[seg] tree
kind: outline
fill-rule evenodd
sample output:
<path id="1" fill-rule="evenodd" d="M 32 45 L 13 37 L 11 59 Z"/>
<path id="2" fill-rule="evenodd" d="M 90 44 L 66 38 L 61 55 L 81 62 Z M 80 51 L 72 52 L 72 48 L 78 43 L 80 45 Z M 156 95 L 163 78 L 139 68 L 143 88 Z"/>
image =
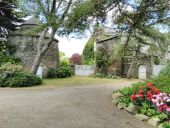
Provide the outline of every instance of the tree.
<path id="1" fill-rule="evenodd" d="M 140 49 L 141 46 L 146 45 L 150 47 L 150 51 L 158 51 L 165 52 L 167 49 L 167 45 L 169 45 L 168 40 L 168 38 L 166 38 L 165 34 L 161 33 L 158 29 L 155 29 L 159 26 L 166 26 L 168 31 L 170 27 L 170 14 L 169 16 L 170 5 L 169 0 L 145 0 L 127 1 L 126 0 L 118 4 L 117 8 L 118 14 L 114 21 L 117 25 L 120 33 L 123 33 L 121 34 L 127 38 L 123 44 L 123 47 L 120 52 L 122 56 L 126 56 L 125 55 L 128 50 L 133 48 L 134 51 L 136 51 L 136 54 L 134 55 L 128 71 L 127 77 L 130 78 L 132 75 L 133 64 L 135 64 L 137 56 L 138 56 Z M 132 39 L 136 39 L 136 43 L 133 44 Z M 128 6 L 128 9 L 124 8 Z"/>
<path id="2" fill-rule="evenodd" d="M 6 38 L 10 32 L 11 31 L 17 30 L 16 29 L 18 25 L 16 24 L 23 21 L 20 18 L 19 13 L 14 10 L 17 8 L 15 2 L 17 1 L 13 0 L 1 0 L 0 3 L 0 22 L 1 20 L 0 25 L 0 52 L 4 52 L 5 51 L 7 46 L 6 45 Z"/>
<path id="3" fill-rule="evenodd" d="M 95 54 L 94 47 L 95 39 L 92 35 L 91 37 L 86 44 L 83 50 L 83 54 L 82 59 L 83 57 L 83 63 L 86 64 L 94 64 L 95 58 Z"/>
<path id="4" fill-rule="evenodd" d="M 42 58 L 51 45 L 54 39 L 55 34 L 62 35 L 67 35 L 73 33 L 78 33 L 76 32 L 82 33 L 91 25 L 90 21 L 94 20 L 94 16 L 102 19 L 106 14 L 104 7 L 104 5 L 108 5 L 105 1 L 101 0 L 92 0 L 94 1 L 88 0 L 87 1 L 81 0 L 42 0 L 44 1 L 38 0 L 21 0 L 20 3 L 22 10 L 23 10 L 27 13 L 33 15 L 40 16 L 43 21 L 42 24 L 41 28 L 43 31 L 40 36 L 38 40 L 37 48 L 38 50 L 37 54 L 31 69 L 32 73 L 36 74 L 39 65 L 42 59 Z M 44 40 L 48 31 L 49 28 L 51 32 L 50 36 L 49 41 L 45 43 Z"/>
<path id="5" fill-rule="evenodd" d="M 3 21 L 1 22 L 0 23 L 0 36 L 4 36 L 8 35 L 9 32 L 12 31 L 16 30 L 16 27 L 19 26 L 15 23 L 23 21 L 19 18 L 19 13 L 18 13 L 15 11 L 16 7 L 15 2 L 17 1 L 13 0 L 1 0 L 0 3 L 0 21 Z"/>
<path id="6" fill-rule="evenodd" d="M 69 63 L 69 58 L 65 56 L 65 53 L 64 52 L 60 52 L 59 55 L 60 61 L 60 65 L 68 65 Z"/>
<path id="7" fill-rule="evenodd" d="M 71 63 L 77 65 L 81 65 L 82 63 L 82 56 L 80 54 L 76 53 L 72 55 L 69 60 L 70 60 Z"/>

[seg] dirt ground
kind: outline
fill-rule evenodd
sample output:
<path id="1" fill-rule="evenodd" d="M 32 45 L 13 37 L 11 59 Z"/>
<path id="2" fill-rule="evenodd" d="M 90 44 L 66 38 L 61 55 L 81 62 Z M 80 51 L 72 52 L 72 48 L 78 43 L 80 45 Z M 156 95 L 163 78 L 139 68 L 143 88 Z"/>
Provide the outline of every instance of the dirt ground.
<path id="1" fill-rule="evenodd" d="M 120 110 L 112 104 L 112 99 L 111 95 L 114 90 L 127 86 L 129 86 L 131 82 L 115 82 L 117 83 L 98 85 L 88 86 L 79 86 L 69 87 L 36 89 L 0 89 L 0 128 L 153 128 L 149 125 L 139 120 L 138 120 L 124 110 Z"/>

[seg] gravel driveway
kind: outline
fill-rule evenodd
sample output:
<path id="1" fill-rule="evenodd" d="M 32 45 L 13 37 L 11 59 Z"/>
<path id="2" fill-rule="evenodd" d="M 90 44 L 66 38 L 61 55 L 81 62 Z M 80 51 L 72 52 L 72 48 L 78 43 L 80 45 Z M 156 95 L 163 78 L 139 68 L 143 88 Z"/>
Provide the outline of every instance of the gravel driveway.
<path id="1" fill-rule="evenodd" d="M 86 86 L 74 87 L 50 88 L 46 89 L 0 89 L 0 128 L 152 128 L 151 126 L 136 119 L 133 116 L 122 110 L 117 109 L 113 104 L 112 106 L 112 101 L 111 94 L 113 90 L 126 86 L 130 85 L 130 82 L 125 82 L 123 83 L 116 83 L 101 85 Z"/>

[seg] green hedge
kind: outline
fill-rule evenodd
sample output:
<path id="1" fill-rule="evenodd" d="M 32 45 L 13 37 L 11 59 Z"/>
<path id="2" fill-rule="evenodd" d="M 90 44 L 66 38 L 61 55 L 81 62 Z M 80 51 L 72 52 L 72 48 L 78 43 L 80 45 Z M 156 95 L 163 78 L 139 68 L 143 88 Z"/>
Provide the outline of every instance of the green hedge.
<path id="1" fill-rule="evenodd" d="M 58 67 L 60 68 L 54 69 L 53 68 L 48 70 L 47 77 L 48 78 L 62 78 L 71 77 L 72 75 L 72 70 L 70 66 L 66 65 L 61 65 L 63 66 Z"/>

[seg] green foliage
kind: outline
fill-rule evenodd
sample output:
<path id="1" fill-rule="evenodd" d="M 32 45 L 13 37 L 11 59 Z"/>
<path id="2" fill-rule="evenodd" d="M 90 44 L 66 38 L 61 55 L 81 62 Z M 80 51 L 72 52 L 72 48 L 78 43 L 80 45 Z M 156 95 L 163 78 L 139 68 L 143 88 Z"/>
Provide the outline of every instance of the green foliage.
<path id="1" fill-rule="evenodd" d="M 9 62 L 13 64 L 17 64 L 21 63 L 21 60 L 19 58 L 15 58 L 10 56 L 8 56 L 4 54 L 0 53 L 0 66 L 5 63 Z"/>
<path id="2" fill-rule="evenodd" d="M 62 78 L 71 77 L 72 73 L 72 70 L 70 66 L 64 65 L 62 66 L 60 66 L 57 70 L 57 74 L 56 72 L 57 76 L 55 77 L 59 78 Z"/>
<path id="3" fill-rule="evenodd" d="M 47 78 L 62 78 L 71 77 L 72 75 L 72 70 L 70 66 L 66 65 L 61 65 L 59 68 L 55 69 L 49 69 L 47 74 Z"/>
<path id="4" fill-rule="evenodd" d="M 170 123 L 164 123 L 163 126 L 163 128 L 170 128 Z"/>
<path id="5" fill-rule="evenodd" d="M 92 36 L 88 41 L 85 46 L 83 52 L 83 63 L 89 65 L 94 64 L 95 56 L 94 48 L 95 38 Z"/>
<path id="6" fill-rule="evenodd" d="M 59 55 L 60 65 L 69 65 L 70 64 L 69 59 L 70 58 L 65 57 L 65 53 L 64 52 L 60 52 Z"/>
<path id="7" fill-rule="evenodd" d="M 16 30 L 16 28 L 18 25 L 16 23 L 23 21 L 21 20 L 19 15 L 18 15 L 19 13 L 16 8 L 16 0 L 1 0 L 0 3 L 0 13 L 1 11 L 0 16 L 1 21 L 0 24 L 1 27 L 0 32 L 0 37 L 6 37 L 6 34 L 7 36 L 9 32 L 12 31 Z"/>
<path id="8" fill-rule="evenodd" d="M 97 51 L 96 54 L 96 66 L 98 69 L 98 73 L 101 73 L 107 75 L 107 69 L 110 64 L 109 61 L 110 54 L 109 56 L 109 53 L 105 50 L 109 49 L 107 47 L 103 48 L 104 47 L 100 47 Z"/>
<path id="9" fill-rule="evenodd" d="M 160 76 L 159 76 L 155 78 L 152 80 L 154 84 L 161 92 L 170 93 L 170 80 L 168 76 L 162 76 L 164 75 Z"/>
<path id="10" fill-rule="evenodd" d="M 161 70 L 161 73 L 160 71 L 159 76 L 166 76 L 170 78 L 170 62 L 168 62 L 165 68 Z"/>
<path id="11" fill-rule="evenodd" d="M 146 115 L 150 117 L 153 117 L 160 114 L 159 112 L 152 108 L 149 104 L 145 103 L 144 102 L 139 110 L 139 113 L 142 114 Z"/>
<path id="12" fill-rule="evenodd" d="M 15 76 L 10 78 L 7 82 L 10 88 L 11 87 L 27 87 L 39 85 L 42 83 L 42 79 L 30 73 L 26 72 L 22 72 L 20 73 L 15 73 Z"/>
<path id="13" fill-rule="evenodd" d="M 165 113 L 160 113 L 154 117 L 158 117 L 156 118 L 160 119 L 160 121 L 167 120 L 168 119 L 168 115 Z"/>
<path id="14" fill-rule="evenodd" d="M 101 78 L 109 78 L 114 79 L 119 77 L 112 74 L 106 74 L 100 73 L 96 73 L 95 72 L 94 77 Z"/>
<path id="15" fill-rule="evenodd" d="M 9 63 L 7 63 L 3 64 L 0 68 L 0 73 L 3 74 L 7 75 L 10 74 L 8 75 L 13 74 L 17 72 L 21 72 L 25 70 L 24 69 L 23 66 L 19 65 L 17 65 Z"/>
<path id="16" fill-rule="evenodd" d="M 154 64 L 159 65 L 160 63 L 160 59 L 157 57 L 155 57 L 154 60 Z"/>
<path id="17" fill-rule="evenodd" d="M 27 87 L 31 86 L 40 85 L 42 81 L 40 78 L 30 73 L 25 71 L 25 70 L 21 65 L 17 65 L 8 63 L 5 64 L 0 67 L 0 87 Z"/>
<path id="18" fill-rule="evenodd" d="M 56 78 L 57 74 L 56 69 L 52 68 L 50 68 L 47 73 L 47 78 Z"/>

